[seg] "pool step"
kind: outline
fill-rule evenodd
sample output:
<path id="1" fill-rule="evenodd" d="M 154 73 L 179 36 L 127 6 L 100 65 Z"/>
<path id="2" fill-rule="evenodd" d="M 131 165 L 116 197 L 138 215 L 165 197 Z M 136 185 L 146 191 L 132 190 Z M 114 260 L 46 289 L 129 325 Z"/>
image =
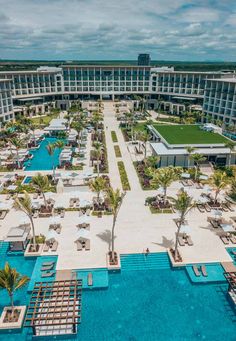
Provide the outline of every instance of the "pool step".
<path id="1" fill-rule="evenodd" d="M 170 263 L 169 258 L 167 252 L 162 252 L 160 253 L 150 253 L 146 255 L 144 254 L 128 254 L 122 255 L 120 256 L 121 262 L 121 270 L 130 270 L 161 269 L 170 269 Z"/>

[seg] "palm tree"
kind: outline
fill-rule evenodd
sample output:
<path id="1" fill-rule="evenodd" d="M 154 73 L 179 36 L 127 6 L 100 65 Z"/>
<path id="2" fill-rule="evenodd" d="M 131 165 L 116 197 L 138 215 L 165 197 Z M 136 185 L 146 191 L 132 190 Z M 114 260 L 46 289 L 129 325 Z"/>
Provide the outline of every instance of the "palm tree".
<path id="1" fill-rule="evenodd" d="M 153 156 L 150 156 L 144 160 L 145 162 L 146 167 L 156 168 L 156 167 L 160 160 L 160 156 L 156 156 L 152 155 Z"/>
<path id="2" fill-rule="evenodd" d="M 36 243 L 35 230 L 33 218 L 33 208 L 31 199 L 29 195 L 25 190 L 24 193 L 24 198 L 16 196 L 14 199 L 14 208 L 23 212 L 27 215 L 30 220 L 32 232 L 33 240 L 33 251 L 36 251 L 37 247 Z"/>
<path id="3" fill-rule="evenodd" d="M 19 151 L 19 150 L 25 146 L 25 141 L 24 139 L 20 139 L 16 137 L 14 137 L 9 140 L 11 145 L 13 145 L 15 147 L 17 158 L 17 164 L 18 168 L 20 168 Z"/>
<path id="4" fill-rule="evenodd" d="M 90 183 L 90 189 L 94 192 L 96 192 L 97 196 L 97 200 L 99 201 L 100 196 L 101 192 L 105 190 L 107 184 L 105 179 L 101 177 L 97 177 L 92 181 Z"/>
<path id="5" fill-rule="evenodd" d="M 48 153 L 51 157 L 52 159 L 53 175 L 53 180 L 55 183 L 55 172 L 54 159 L 53 159 L 55 148 L 55 144 L 51 143 L 50 143 L 46 145 L 46 150 L 47 148 Z"/>
<path id="6" fill-rule="evenodd" d="M 45 196 L 45 192 L 47 191 L 50 186 L 49 180 L 47 175 L 43 175 L 39 173 L 37 175 L 32 177 L 32 182 L 31 180 L 32 185 L 39 193 L 43 195 L 44 202 L 46 209 L 48 206 L 47 201 Z"/>
<path id="7" fill-rule="evenodd" d="M 188 169 L 190 166 L 191 155 L 195 149 L 194 147 L 189 146 L 185 148 L 187 149 L 186 150 L 188 154 Z"/>
<path id="8" fill-rule="evenodd" d="M 143 142 L 144 142 L 145 147 L 144 150 L 144 160 L 146 160 L 147 152 L 147 142 L 149 142 L 151 138 L 151 135 L 147 132 L 149 131 L 142 131 L 139 135 L 140 140 Z"/>
<path id="9" fill-rule="evenodd" d="M 229 154 L 228 165 L 230 168 L 231 162 L 232 154 L 235 150 L 235 143 L 233 141 L 229 140 L 225 143 L 225 147 L 228 148 L 229 148 L 230 152 Z"/>
<path id="10" fill-rule="evenodd" d="M 184 224 L 185 218 L 188 212 L 195 206 L 195 202 L 193 202 L 193 198 L 188 195 L 188 193 L 183 190 L 181 190 L 179 194 L 178 193 L 177 198 L 170 198 L 172 202 L 173 206 L 178 212 L 180 216 L 179 223 L 178 222 L 176 237 L 175 242 L 174 257 L 175 261 L 177 260 L 178 250 L 178 239 L 181 227 Z"/>
<path id="11" fill-rule="evenodd" d="M 190 157 L 194 162 L 196 164 L 195 175 L 195 181 L 197 178 L 197 172 L 198 174 L 199 166 L 200 162 L 202 162 L 206 160 L 206 156 L 205 158 L 202 154 L 196 153 L 191 155 L 190 156 Z"/>
<path id="12" fill-rule="evenodd" d="M 162 168 L 150 171 L 150 175 L 152 176 L 151 184 L 152 184 L 158 188 L 161 187 L 163 188 L 164 196 L 164 204 L 166 204 L 167 196 L 167 189 L 172 183 L 174 181 L 178 179 L 178 175 L 175 170 L 174 167 L 165 167 L 167 168 Z"/>
<path id="13" fill-rule="evenodd" d="M 113 217 L 112 227 L 111 236 L 111 259 L 112 263 L 115 259 L 114 241 L 115 237 L 114 233 L 115 229 L 115 226 L 118 214 L 123 201 L 124 195 L 125 197 L 126 192 L 121 193 L 119 189 L 114 190 L 112 187 L 109 187 L 106 193 L 109 204 L 110 205 Z"/>
<path id="14" fill-rule="evenodd" d="M 99 123 L 100 123 L 102 119 L 102 115 L 99 112 L 95 111 L 94 113 L 93 111 L 92 120 L 93 125 L 94 123 L 97 139 L 98 142 L 98 129 Z"/>
<path id="15" fill-rule="evenodd" d="M 84 122 L 82 121 L 78 121 L 80 122 L 74 122 L 72 126 L 77 132 L 78 134 L 78 138 L 79 142 L 78 144 L 79 150 L 80 152 L 80 148 L 82 139 L 82 132 L 84 128 Z"/>
<path id="16" fill-rule="evenodd" d="M 216 171 L 210 179 L 210 183 L 213 188 L 215 192 L 214 204 L 215 202 L 216 204 L 218 196 L 221 190 L 225 189 L 226 187 L 229 183 L 229 177 L 228 179 L 226 172 Z"/>
<path id="17" fill-rule="evenodd" d="M 94 153 L 97 163 L 97 173 L 99 177 L 100 171 L 100 166 L 99 166 L 101 155 L 102 157 L 102 144 L 99 142 L 95 142 L 94 145 Z"/>
<path id="18" fill-rule="evenodd" d="M 14 292 L 19 289 L 26 285 L 28 283 L 29 279 L 28 277 L 20 274 L 16 269 L 12 268 L 11 267 L 8 262 L 6 262 L 4 268 L 0 270 L 0 289 L 6 289 L 8 293 L 10 300 L 11 304 L 12 316 L 14 315 Z"/>

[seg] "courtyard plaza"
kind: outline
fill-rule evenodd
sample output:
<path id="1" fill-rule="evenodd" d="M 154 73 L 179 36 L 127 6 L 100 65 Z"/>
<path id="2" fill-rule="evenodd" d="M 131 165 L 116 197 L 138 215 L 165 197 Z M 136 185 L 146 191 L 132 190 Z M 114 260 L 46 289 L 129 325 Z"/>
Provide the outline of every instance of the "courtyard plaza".
<path id="1" fill-rule="evenodd" d="M 115 117 L 115 111 L 113 102 L 104 102 L 104 128 L 107 146 L 110 182 L 113 187 L 122 189 L 116 161 L 123 160 L 131 188 L 126 194 L 118 216 L 115 232 L 115 249 L 120 254 L 143 253 L 147 248 L 152 252 L 162 252 L 172 247 L 175 240 L 176 225 L 173 219 L 178 217 L 177 213 L 169 214 L 152 214 L 145 202 L 146 197 L 156 195 L 159 191 L 142 191 L 132 160 L 128 144 L 124 140 L 119 124 Z M 52 253 L 58 255 L 57 270 L 92 268 L 107 268 L 106 255 L 109 249 L 112 223 L 112 216 L 104 215 L 100 218 L 90 215 L 90 237 L 91 245 L 90 250 L 77 251 L 75 241 L 79 215 L 78 211 L 66 211 L 65 217 L 61 218 L 62 232 L 57 236 L 58 246 L 57 251 Z M 200 213 L 196 208 L 187 215 L 187 220 L 191 230 L 190 235 L 194 245 L 179 248 L 184 264 L 195 263 L 226 262 L 232 261 L 225 246 L 207 221 L 207 217 L 213 213 Z M 0 240 L 4 240 L 10 228 L 17 225 L 23 214 L 12 209 L 0 224 Z M 35 224 L 36 234 L 47 235 L 50 222 L 50 218 L 35 218 Z M 118 139 L 118 143 L 121 151 L 121 158 L 115 157 L 114 144 L 111 139 L 111 131 L 115 131 Z M 54 193 L 53 198 L 64 202 L 64 207 L 68 208 L 70 193 Z M 168 196 L 174 196 L 182 186 L 178 181 L 172 184 L 168 190 Z M 78 193 L 82 199 L 91 200 L 96 195 L 88 189 Z M 188 192 L 196 201 L 199 197 L 202 191 L 191 187 Z M 229 212 L 224 212 L 223 217 L 228 220 L 235 213 Z M 6 200 L 6 196 L 1 195 L 2 202 Z M 51 251 L 42 253 L 43 255 L 52 254 Z M 90 164 L 86 163 L 85 169 L 89 169 Z M 88 154 L 91 147 L 91 142 L 89 142 Z"/>

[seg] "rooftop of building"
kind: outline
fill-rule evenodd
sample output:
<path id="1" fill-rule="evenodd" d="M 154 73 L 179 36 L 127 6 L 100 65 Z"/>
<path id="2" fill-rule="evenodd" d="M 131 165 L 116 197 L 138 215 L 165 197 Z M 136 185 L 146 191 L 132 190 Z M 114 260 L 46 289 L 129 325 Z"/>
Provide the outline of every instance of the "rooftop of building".
<path id="1" fill-rule="evenodd" d="M 202 130 L 200 125 L 165 125 L 155 124 L 152 126 L 163 141 L 170 145 L 205 145 L 203 144 L 210 145 L 214 144 L 218 145 L 221 144 L 225 144 L 228 140 L 227 138 L 218 133 Z"/>

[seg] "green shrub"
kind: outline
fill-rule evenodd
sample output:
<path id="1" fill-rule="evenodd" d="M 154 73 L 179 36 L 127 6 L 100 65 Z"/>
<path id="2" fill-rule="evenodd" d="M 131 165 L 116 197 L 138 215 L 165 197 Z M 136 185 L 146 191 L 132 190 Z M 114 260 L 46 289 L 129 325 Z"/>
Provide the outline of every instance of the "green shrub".
<path id="1" fill-rule="evenodd" d="M 121 154 L 120 147 L 117 145 L 115 145 L 114 148 L 116 157 L 121 157 L 122 155 Z"/>
<path id="2" fill-rule="evenodd" d="M 128 179 L 128 178 L 125 168 L 123 161 L 118 161 L 118 167 L 123 190 L 129 190 L 131 189 L 130 186 Z"/>
<path id="3" fill-rule="evenodd" d="M 113 143 L 117 143 L 118 141 L 118 139 L 115 131 L 111 131 L 111 135 Z"/>

